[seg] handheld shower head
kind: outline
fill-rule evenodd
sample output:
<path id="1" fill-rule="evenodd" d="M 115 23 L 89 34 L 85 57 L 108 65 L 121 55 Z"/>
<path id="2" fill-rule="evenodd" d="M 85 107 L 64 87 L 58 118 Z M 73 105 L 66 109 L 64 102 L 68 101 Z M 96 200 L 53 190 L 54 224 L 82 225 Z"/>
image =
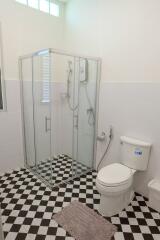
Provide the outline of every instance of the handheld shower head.
<path id="1" fill-rule="evenodd" d="M 68 62 L 68 67 L 69 71 L 72 71 L 72 61 L 70 59 Z"/>
<path id="2" fill-rule="evenodd" d="M 67 95 L 66 93 L 67 99 L 70 99 L 70 86 L 72 74 L 72 62 L 70 59 L 68 62 L 68 66 L 67 75 L 68 73 L 67 82 Z"/>

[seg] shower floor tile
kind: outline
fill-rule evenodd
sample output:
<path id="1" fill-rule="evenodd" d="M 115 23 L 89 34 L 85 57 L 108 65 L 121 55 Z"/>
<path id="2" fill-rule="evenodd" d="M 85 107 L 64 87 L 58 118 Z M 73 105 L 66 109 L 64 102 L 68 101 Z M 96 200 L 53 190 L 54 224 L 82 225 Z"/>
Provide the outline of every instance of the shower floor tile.
<path id="1" fill-rule="evenodd" d="M 69 204 L 72 200 L 79 200 L 91 208 L 97 210 L 99 205 L 100 197 L 95 185 L 96 172 L 92 171 L 80 177 L 73 180 L 66 184 L 64 183 L 58 187 L 55 187 L 52 191 L 34 175 L 26 169 L 19 169 L 1 176 L 0 177 L 0 198 L 2 213 L 3 228 L 5 236 L 5 240 L 71 240 L 75 240 L 69 234 L 52 219 L 52 214 L 56 213 Z M 135 197 L 129 206 L 119 214 L 113 217 L 107 219 L 118 227 L 118 231 L 113 238 L 115 240 L 160 240 L 160 214 L 147 206 L 147 199 L 136 193 Z"/>
<path id="2" fill-rule="evenodd" d="M 71 159 L 71 158 L 66 155 L 60 155 L 56 157 L 55 157 L 51 160 L 45 160 L 41 162 L 37 165 L 37 171 L 35 167 L 32 167 L 32 170 L 36 171 L 36 172 L 53 186 L 53 185 L 58 184 L 67 180 L 75 176 L 76 175 L 80 175 L 90 170 L 91 169 L 81 163 Z"/>

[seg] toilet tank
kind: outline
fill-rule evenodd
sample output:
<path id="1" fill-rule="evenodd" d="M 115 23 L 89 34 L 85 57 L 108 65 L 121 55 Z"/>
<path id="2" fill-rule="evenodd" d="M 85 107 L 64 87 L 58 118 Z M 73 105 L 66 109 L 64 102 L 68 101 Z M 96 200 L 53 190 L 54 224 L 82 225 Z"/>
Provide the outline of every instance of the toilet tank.
<path id="1" fill-rule="evenodd" d="M 130 168 L 143 171 L 147 169 L 149 158 L 150 157 L 151 143 L 146 142 L 136 139 L 124 136 L 123 136 L 119 139 L 121 139 L 121 160 L 124 165 Z"/>

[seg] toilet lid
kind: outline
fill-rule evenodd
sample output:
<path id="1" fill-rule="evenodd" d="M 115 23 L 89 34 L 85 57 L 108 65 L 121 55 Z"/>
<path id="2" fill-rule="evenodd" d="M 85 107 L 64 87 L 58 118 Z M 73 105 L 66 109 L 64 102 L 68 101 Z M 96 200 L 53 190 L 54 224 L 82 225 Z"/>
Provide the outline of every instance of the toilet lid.
<path id="1" fill-rule="evenodd" d="M 134 172 L 135 171 L 123 165 L 118 163 L 113 163 L 115 164 L 111 164 L 101 169 L 98 174 L 97 179 L 102 185 L 109 186 L 115 186 L 123 184 L 130 179 Z"/>

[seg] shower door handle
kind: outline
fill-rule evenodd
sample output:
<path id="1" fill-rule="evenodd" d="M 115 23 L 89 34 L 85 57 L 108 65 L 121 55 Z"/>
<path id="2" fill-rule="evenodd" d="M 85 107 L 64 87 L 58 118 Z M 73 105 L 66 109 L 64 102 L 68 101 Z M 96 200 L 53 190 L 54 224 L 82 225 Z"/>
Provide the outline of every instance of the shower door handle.
<path id="1" fill-rule="evenodd" d="M 51 131 L 51 119 L 46 116 L 45 119 L 45 130 L 46 132 Z M 48 128 L 48 122 L 50 123 L 49 126 L 50 125 Z"/>

